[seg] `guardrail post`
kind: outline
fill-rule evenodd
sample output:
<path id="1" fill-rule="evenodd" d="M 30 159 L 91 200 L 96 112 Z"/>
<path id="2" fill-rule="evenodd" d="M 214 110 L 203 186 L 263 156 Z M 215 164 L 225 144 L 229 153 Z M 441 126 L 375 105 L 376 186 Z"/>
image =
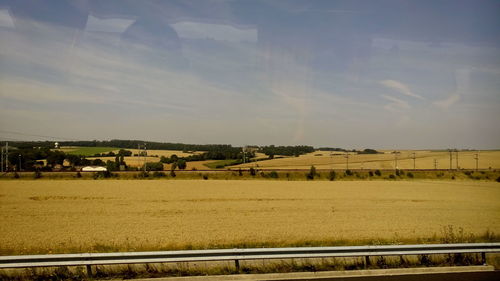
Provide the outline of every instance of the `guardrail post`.
<path id="1" fill-rule="evenodd" d="M 484 265 L 488 264 L 486 262 L 486 253 L 484 252 L 482 252 L 481 255 L 482 264 Z"/>
<path id="2" fill-rule="evenodd" d="M 235 265 L 236 271 L 240 272 L 238 271 L 240 271 L 240 267 L 239 260 L 236 259 L 235 261 Z"/>
<path id="3" fill-rule="evenodd" d="M 91 278 L 92 278 L 92 270 L 91 265 L 87 264 L 86 266 L 87 272 L 88 277 Z"/>
<path id="4" fill-rule="evenodd" d="M 365 256 L 365 268 L 367 268 L 371 265 L 370 261 L 370 257 L 369 256 Z"/>

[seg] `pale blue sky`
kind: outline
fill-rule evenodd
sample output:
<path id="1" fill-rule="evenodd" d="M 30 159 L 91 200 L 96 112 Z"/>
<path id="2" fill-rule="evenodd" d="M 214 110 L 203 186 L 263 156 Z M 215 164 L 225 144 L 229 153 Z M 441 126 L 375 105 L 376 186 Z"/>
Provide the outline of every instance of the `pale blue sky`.
<path id="1" fill-rule="evenodd" d="M 361 1 L 116 1 L 73 0 L 69 1 L 2 0 L 0 6 L 0 139 L 42 139 L 31 135 L 58 136 L 75 139 L 139 139 L 170 142 L 201 143 L 308 145 L 353 148 L 500 148 L 500 1 L 411 1 L 407 0 Z"/>

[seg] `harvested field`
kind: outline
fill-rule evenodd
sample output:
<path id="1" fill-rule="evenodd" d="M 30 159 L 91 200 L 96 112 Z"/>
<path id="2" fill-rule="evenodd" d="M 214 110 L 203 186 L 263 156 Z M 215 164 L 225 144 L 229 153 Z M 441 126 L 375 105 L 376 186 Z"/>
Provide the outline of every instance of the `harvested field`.
<path id="1" fill-rule="evenodd" d="M 319 169 L 346 169 L 346 158 L 343 152 L 316 151 L 312 153 L 301 155 L 298 157 L 290 157 L 266 160 L 233 166 L 230 168 L 243 168 L 256 167 L 270 169 L 307 169 L 312 165 Z M 415 153 L 415 165 L 417 169 L 434 169 L 436 160 L 438 169 L 447 169 L 450 167 L 449 152 L 445 151 L 427 151 L 401 150 L 398 156 L 398 169 L 414 169 L 412 154 Z M 349 153 L 349 169 L 395 169 L 395 156 L 389 151 L 382 151 L 385 153 L 377 154 L 363 154 Z M 500 151 L 483 151 L 479 153 L 478 169 L 500 169 Z M 475 157 L 476 151 L 461 151 L 458 155 L 458 167 L 461 169 L 474 169 L 476 164 Z M 456 153 L 452 154 L 452 168 L 456 170 Z"/>
<path id="2" fill-rule="evenodd" d="M 216 181 L 106 180 L 99 181 L 77 180 L 19 181 L 0 181 L 0 254 L 134 250 L 148 250 L 234 246 L 282 245 L 299 244 L 311 241 L 326 244 L 332 241 L 346 240 L 350 243 L 365 239 L 394 239 L 395 242 L 442 235 L 443 228 L 449 225 L 463 228 L 466 234 L 483 235 L 487 230 L 500 233 L 500 184 L 493 182 L 400 181 L 356 182 Z"/>

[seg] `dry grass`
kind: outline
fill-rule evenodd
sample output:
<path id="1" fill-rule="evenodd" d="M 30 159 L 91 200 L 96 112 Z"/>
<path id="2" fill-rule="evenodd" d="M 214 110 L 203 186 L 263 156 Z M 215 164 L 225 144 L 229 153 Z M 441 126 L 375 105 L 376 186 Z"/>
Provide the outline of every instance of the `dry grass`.
<path id="1" fill-rule="evenodd" d="M 319 169 L 346 169 L 346 161 L 345 154 L 340 152 L 334 152 L 318 151 L 296 157 L 290 157 L 254 162 L 231 167 L 233 168 L 256 167 L 278 169 L 307 169 L 312 165 Z M 438 163 L 438 169 L 449 169 L 449 153 L 444 151 L 424 151 L 402 150 L 398 158 L 398 169 L 413 169 L 413 164 L 412 153 L 416 152 L 416 169 L 434 169 L 434 158 Z M 394 154 L 385 150 L 383 154 L 361 154 L 349 153 L 349 169 L 394 169 Z M 500 169 L 500 151 L 484 151 L 479 153 L 479 169 L 491 169 Z M 476 151 L 464 151 L 459 153 L 459 167 L 462 169 L 474 169 L 476 163 L 474 157 Z M 452 168 L 456 169 L 456 154 L 453 153 Z"/>
<path id="2" fill-rule="evenodd" d="M 482 234 L 486 231 L 500 232 L 500 185 L 493 182 L 448 182 L 444 181 L 394 182 L 302 182 L 270 181 L 201 181 L 197 180 L 171 181 L 110 180 L 102 181 L 74 180 L 19 181 L 0 181 L 0 254 L 7 254 L 133 250 L 143 250 L 240 246 L 267 246 L 298 245 L 314 240 L 317 245 L 343 240 L 353 244 L 366 239 L 384 239 L 396 241 L 414 241 L 421 237 L 440 236 L 444 226 L 452 225 L 464 228 L 465 238 L 469 233 Z"/>

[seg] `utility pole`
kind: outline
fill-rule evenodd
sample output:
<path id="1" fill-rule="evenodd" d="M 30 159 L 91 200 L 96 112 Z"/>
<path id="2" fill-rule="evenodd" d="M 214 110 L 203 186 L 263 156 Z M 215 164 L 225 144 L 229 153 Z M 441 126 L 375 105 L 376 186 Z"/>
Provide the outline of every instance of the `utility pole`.
<path id="1" fill-rule="evenodd" d="M 350 169 L 349 168 L 349 153 L 350 152 L 346 151 L 346 155 L 344 156 L 346 159 L 346 170 Z"/>
<path id="2" fill-rule="evenodd" d="M 144 143 L 144 148 L 143 146 L 144 150 L 143 154 L 144 156 L 144 172 L 146 172 L 146 162 L 147 152 L 146 143 Z"/>
<path id="3" fill-rule="evenodd" d="M 1 173 L 5 172 L 4 171 L 4 149 L 2 145 L 1 150 L 1 163 L 0 165 L 1 169 Z"/>
<path id="4" fill-rule="evenodd" d="M 474 156 L 475 161 L 476 159 L 476 171 L 478 171 L 478 166 L 479 156 L 479 152 L 478 150 Z"/>
<path id="5" fill-rule="evenodd" d="M 451 171 L 452 169 L 452 149 L 448 149 L 449 152 L 450 164 L 449 170 Z"/>
<path id="6" fill-rule="evenodd" d="M 244 146 L 243 148 L 242 146 L 243 159 L 243 163 L 246 163 L 245 159 L 246 161 L 246 146 Z"/>
<path id="7" fill-rule="evenodd" d="M 455 149 L 456 155 L 456 169 L 459 170 L 459 165 L 458 158 L 459 150 L 457 149 Z"/>
<path id="8" fill-rule="evenodd" d="M 393 152 L 395 157 L 394 159 L 395 161 L 395 170 L 398 170 L 398 161 L 397 163 L 398 159 L 398 154 L 400 154 L 400 153 L 399 151 L 395 151 Z"/>
<path id="9" fill-rule="evenodd" d="M 21 169 L 21 154 L 19 154 L 18 157 L 18 169 L 17 169 L 20 173 Z"/>
<path id="10" fill-rule="evenodd" d="M 414 164 L 413 167 L 414 165 L 413 169 L 416 170 L 416 153 L 414 152 L 412 153 L 413 163 Z"/>
<path id="11" fill-rule="evenodd" d="M 8 154 L 9 156 L 8 147 L 8 142 L 6 142 L 5 155 L 5 172 L 8 172 Z"/>
<path id="12" fill-rule="evenodd" d="M 434 169 L 437 170 L 438 162 L 438 160 L 436 159 L 434 159 Z"/>

